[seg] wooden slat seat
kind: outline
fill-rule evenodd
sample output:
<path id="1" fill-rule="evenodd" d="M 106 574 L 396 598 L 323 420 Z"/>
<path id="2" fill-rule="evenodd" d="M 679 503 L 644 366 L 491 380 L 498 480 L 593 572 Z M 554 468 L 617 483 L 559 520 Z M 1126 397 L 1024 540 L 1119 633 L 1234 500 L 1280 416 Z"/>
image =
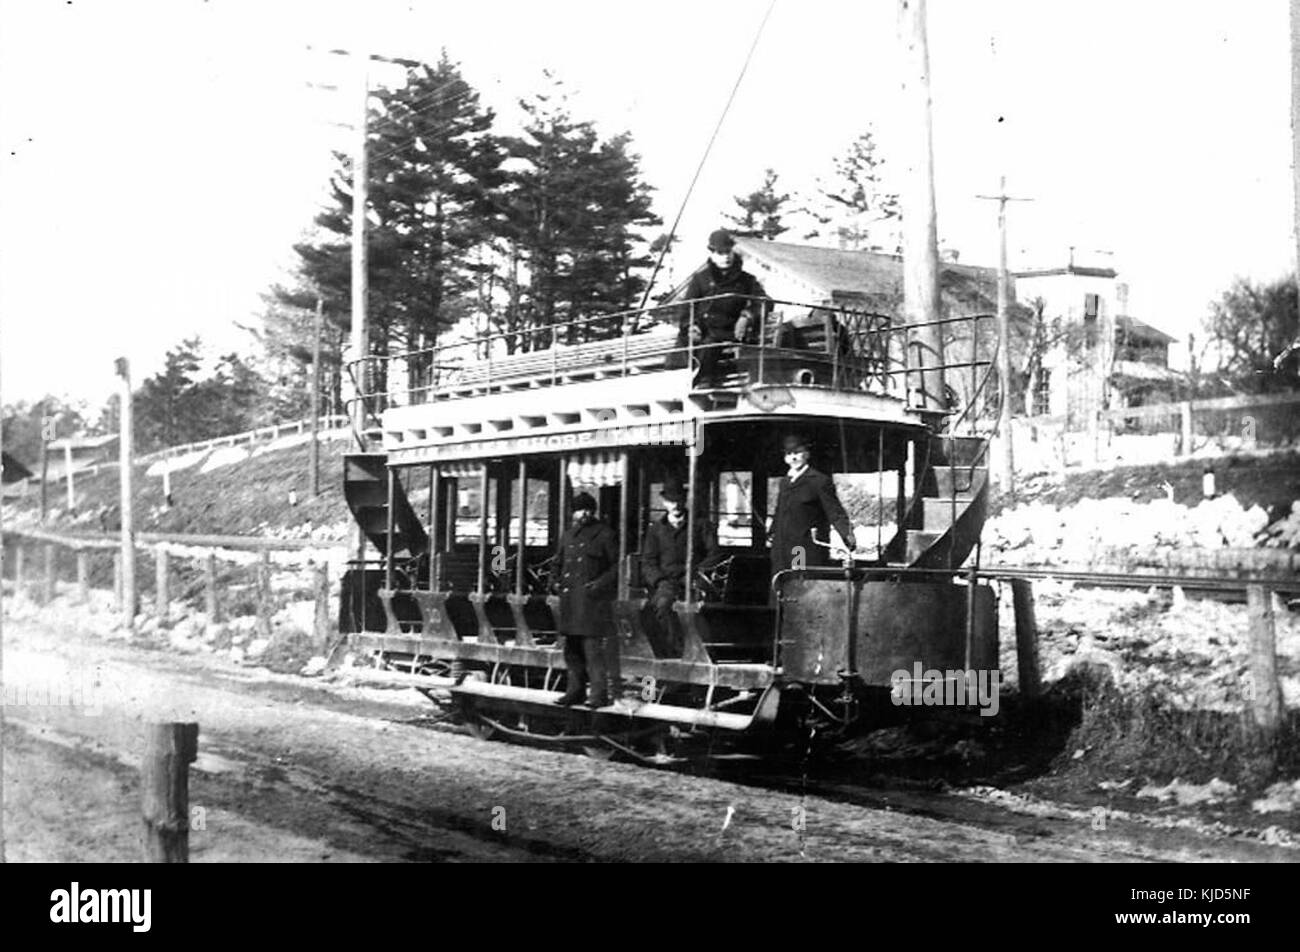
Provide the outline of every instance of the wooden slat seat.
<path id="1" fill-rule="evenodd" d="M 563 346 L 477 362 L 454 368 L 444 367 L 435 391 L 435 396 L 446 397 L 476 395 L 493 390 L 549 385 L 554 379 L 564 382 L 585 378 L 596 379 L 606 376 L 646 372 L 665 368 L 676 343 L 672 337 L 661 334 L 640 334 L 570 346 Z"/>

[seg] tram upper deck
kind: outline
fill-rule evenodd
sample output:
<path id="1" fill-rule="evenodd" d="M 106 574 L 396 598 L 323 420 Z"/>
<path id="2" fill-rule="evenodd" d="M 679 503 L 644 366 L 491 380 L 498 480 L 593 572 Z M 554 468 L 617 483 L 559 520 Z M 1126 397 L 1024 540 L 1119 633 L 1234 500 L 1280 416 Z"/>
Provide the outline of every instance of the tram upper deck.
<path id="1" fill-rule="evenodd" d="M 934 426 L 945 417 L 921 389 L 923 356 L 913 332 L 921 325 L 898 323 L 888 316 L 838 307 L 765 299 L 753 302 L 760 316 L 752 339 L 724 345 L 714 380 L 697 380 L 698 343 L 679 343 L 679 324 L 716 299 L 708 298 L 562 323 L 354 362 L 368 409 L 379 418 L 383 447 L 394 465 L 491 455 L 501 452 L 680 441 L 687 428 L 709 420 L 780 415 L 866 420 L 907 427 Z M 971 374 L 989 362 L 977 360 L 979 328 L 986 315 L 942 319 L 938 324 L 968 326 L 972 360 L 945 363 L 944 371 Z"/>

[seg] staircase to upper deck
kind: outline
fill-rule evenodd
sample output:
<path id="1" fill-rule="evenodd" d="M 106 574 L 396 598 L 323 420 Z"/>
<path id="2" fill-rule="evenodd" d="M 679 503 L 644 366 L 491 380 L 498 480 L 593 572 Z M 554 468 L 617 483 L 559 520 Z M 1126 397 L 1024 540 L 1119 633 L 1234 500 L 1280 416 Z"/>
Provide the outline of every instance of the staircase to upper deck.
<path id="1" fill-rule="evenodd" d="M 389 535 L 389 501 L 387 455 L 380 453 L 358 453 L 344 456 L 344 496 L 357 522 L 367 537 L 385 557 L 415 558 L 428 552 L 429 542 L 428 535 L 398 481 L 394 481 L 392 501 L 392 516 L 393 534 Z"/>
<path id="2" fill-rule="evenodd" d="M 924 467 L 918 489 L 899 532 L 885 549 L 886 564 L 928 569 L 960 568 L 978 543 L 986 519 L 990 487 L 987 460 L 989 438 L 983 435 L 936 435 L 928 441 L 928 458 L 921 461 Z"/>

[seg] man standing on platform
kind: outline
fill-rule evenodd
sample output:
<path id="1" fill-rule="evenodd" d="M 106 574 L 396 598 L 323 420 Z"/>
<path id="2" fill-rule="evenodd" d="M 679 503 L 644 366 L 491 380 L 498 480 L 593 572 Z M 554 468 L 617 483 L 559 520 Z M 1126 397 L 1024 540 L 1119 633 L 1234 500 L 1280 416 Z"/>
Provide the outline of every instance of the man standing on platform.
<path id="1" fill-rule="evenodd" d="M 621 688 L 618 666 L 618 645 L 612 607 L 617 592 L 618 544 L 614 531 L 596 519 L 597 503 L 589 493 L 576 494 L 572 501 L 573 521 L 562 537 L 554 560 L 553 589 L 559 593 L 558 633 L 564 637 L 564 656 L 568 674 L 568 689 L 555 703 L 566 706 L 579 704 L 586 698 L 588 708 L 596 709 L 610 705 L 609 685 L 611 678 L 616 689 Z"/>
<path id="2" fill-rule="evenodd" d="M 780 482 L 772 528 L 771 565 L 773 574 L 786 569 L 830 565 L 830 551 L 826 544 L 815 544 L 814 537 L 829 544 L 829 530 L 832 525 L 842 538 L 847 549 L 852 552 L 857 546 L 852 525 L 838 497 L 831 477 L 810 467 L 810 441 L 802 435 L 792 434 L 785 437 L 783 442 L 784 458 L 789 471 Z"/>

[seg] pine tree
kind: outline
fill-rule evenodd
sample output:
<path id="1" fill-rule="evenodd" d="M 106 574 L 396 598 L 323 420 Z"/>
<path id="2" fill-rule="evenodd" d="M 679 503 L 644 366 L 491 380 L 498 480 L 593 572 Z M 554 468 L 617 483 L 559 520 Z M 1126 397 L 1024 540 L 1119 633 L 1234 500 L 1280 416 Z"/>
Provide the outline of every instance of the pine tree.
<path id="1" fill-rule="evenodd" d="M 507 151 L 520 167 L 511 175 L 506 193 L 505 248 L 501 278 L 506 304 L 495 323 L 502 330 L 513 333 L 506 346 L 527 349 L 547 346 L 551 336 L 543 330 L 554 325 L 635 307 L 646 282 L 640 272 L 652 263 L 635 229 L 662 224 L 652 210 L 651 189 L 640 179 L 639 158 L 629 151 L 632 139 L 625 132 L 602 142 L 592 123 L 573 119 L 561 84 L 553 80 L 551 88 L 520 104 L 527 118 L 523 136 L 505 140 Z M 579 334 L 571 325 L 568 340 L 613 334 L 614 327 L 596 321 Z"/>
<path id="2" fill-rule="evenodd" d="M 197 395 L 197 376 L 200 366 L 200 338 L 186 338 L 166 352 L 163 370 L 143 381 L 135 394 L 134 405 L 136 435 L 141 448 L 158 448 L 206 438 L 208 434 L 201 421 L 202 410 Z"/>
<path id="3" fill-rule="evenodd" d="M 802 209 L 818 223 L 804 237 L 809 238 L 834 237 L 842 248 L 858 249 L 871 244 L 873 236 L 882 240 L 876 242 L 891 248 L 898 243 L 897 229 L 901 221 L 900 195 L 886 190 L 881 170 L 885 162 L 879 157 L 873 132 L 869 129 L 854 140 L 844 155 L 833 162 L 833 174 L 829 182 L 819 181 L 817 194 L 810 207 Z"/>
<path id="4" fill-rule="evenodd" d="M 777 193 L 778 174 L 770 168 L 765 171 L 764 180 L 760 188 L 744 196 L 735 196 L 734 201 L 741 211 L 727 216 L 734 233 L 742 237 L 751 237 L 773 240 L 790 229 L 780 222 L 792 197 L 789 193 Z"/>
<path id="5" fill-rule="evenodd" d="M 477 282 L 472 250 L 491 239 L 497 212 L 495 191 L 502 181 L 501 151 L 490 131 L 494 115 L 479 105 L 479 98 L 444 52 L 436 66 L 410 67 L 404 87 L 375 93 L 369 130 L 368 232 L 369 276 L 368 315 L 372 352 L 379 355 L 429 347 L 464 314 Z M 338 153 L 339 167 L 332 182 L 333 203 L 316 218 L 323 240 L 296 245 L 301 262 L 301 285 L 320 293 L 330 313 L 345 316 L 350 312 L 350 247 L 352 184 L 349 158 Z M 302 293 L 293 289 L 279 299 L 287 304 Z M 422 369 L 416 360 L 409 366 L 413 382 Z"/>

